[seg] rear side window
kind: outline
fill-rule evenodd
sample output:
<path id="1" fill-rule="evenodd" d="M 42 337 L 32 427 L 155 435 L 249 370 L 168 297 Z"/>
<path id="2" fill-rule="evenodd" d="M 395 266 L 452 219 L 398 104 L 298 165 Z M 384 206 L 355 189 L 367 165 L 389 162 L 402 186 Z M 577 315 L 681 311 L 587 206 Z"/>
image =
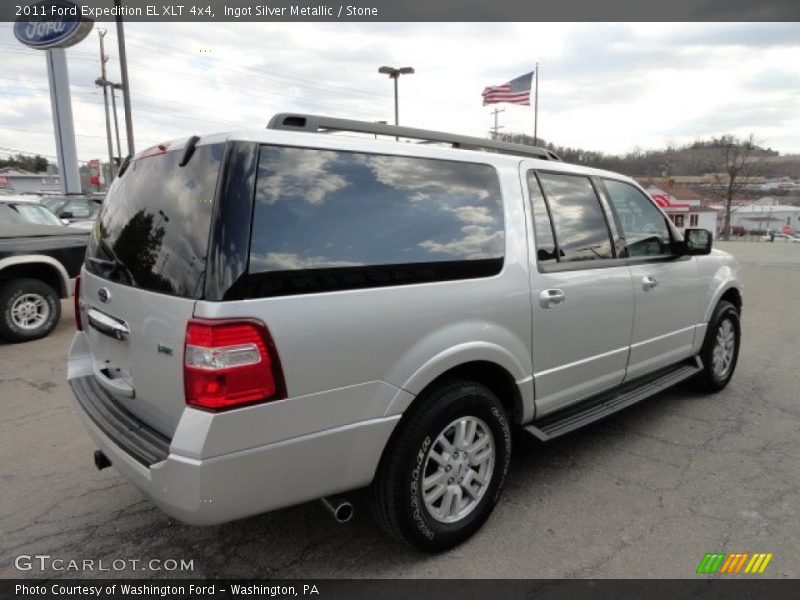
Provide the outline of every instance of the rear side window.
<path id="1" fill-rule="evenodd" d="M 614 180 L 604 179 L 603 182 L 620 223 L 628 256 L 633 257 L 649 257 L 668 256 L 672 254 L 672 242 L 669 228 L 667 224 L 665 215 L 640 191 L 632 185 Z"/>
<path id="2" fill-rule="evenodd" d="M 132 162 L 123 175 L 115 180 L 108 194 L 94 228 L 87 251 L 86 269 L 100 276 L 137 288 L 198 299 L 202 295 L 213 204 L 224 148 L 222 144 L 199 146 L 186 166 L 178 166 L 184 152 L 174 151 L 138 159 Z"/>
<path id="3" fill-rule="evenodd" d="M 487 165 L 428 159 L 263 145 L 260 154 L 249 263 L 252 287 L 249 295 L 275 295 L 403 284 L 494 275 L 502 269 L 504 249 L 504 231 L 502 199 L 496 170 Z"/>
<path id="4" fill-rule="evenodd" d="M 557 256 L 551 220 L 548 213 L 545 201 L 534 171 L 529 171 L 527 176 L 529 192 L 532 204 L 535 240 L 537 251 L 537 264 L 541 265 L 552 264 L 557 261 Z"/>
<path id="5" fill-rule="evenodd" d="M 559 262 L 586 261 L 614 258 L 608 226 L 596 192 L 589 178 L 584 176 L 570 175 L 540 172 L 538 175 L 550 214 L 552 220 Z"/>

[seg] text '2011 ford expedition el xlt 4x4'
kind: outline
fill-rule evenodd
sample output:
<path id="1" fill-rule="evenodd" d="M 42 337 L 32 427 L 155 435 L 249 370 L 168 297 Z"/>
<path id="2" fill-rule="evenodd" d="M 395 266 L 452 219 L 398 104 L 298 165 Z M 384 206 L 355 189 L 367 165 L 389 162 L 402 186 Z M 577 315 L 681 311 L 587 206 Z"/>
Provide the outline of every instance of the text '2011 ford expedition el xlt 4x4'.
<path id="1" fill-rule="evenodd" d="M 499 499 L 509 465 L 514 425 L 543 442 L 558 437 L 690 378 L 707 391 L 721 390 L 731 378 L 738 356 L 742 299 L 734 258 L 712 248 L 710 232 L 689 229 L 683 239 L 652 200 L 629 177 L 563 163 L 549 150 L 414 129 L 304 115 L 276 115 L 266 130 L 176 141 L 146 150 L 124 164 L 98 218 L 83 267 L 77 313 L 78 330 L 70 350 L 68 377 L 86 427 L 98 447 L 97 466 L 114 465 L 170 515 L 192 524 L 215 524 L 323 497 L 343 520 L 350 507 L 336 495 L 368 485 L 375 520 L 390 534 L 431 552 L 458 545 L 482 525 Z M 421 144 L 372 139 L 372 134 L 427 141 Z M 371 137 L 331 135 L 322 132 L 355 131 Z"/>

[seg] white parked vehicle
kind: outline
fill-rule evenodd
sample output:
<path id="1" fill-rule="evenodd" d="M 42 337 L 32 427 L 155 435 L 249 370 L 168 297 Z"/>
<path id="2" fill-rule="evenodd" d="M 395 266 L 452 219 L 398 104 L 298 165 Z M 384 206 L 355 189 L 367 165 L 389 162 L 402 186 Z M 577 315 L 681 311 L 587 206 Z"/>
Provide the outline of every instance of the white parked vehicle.
<path id="1" fill-rule="evenodd" d="M 484 523 L 500 498 L 510 463 L 513 427 L 543 442 L 558 438 L 688 379 L 710 393 L 724 389 L 732 377 L 739 353 L 742 288 L 733 256 L 714 249 L 709 231 L 688 228 L 683 237 L 636 182 L 620 174 L 563 163 L 550 150 L 422 130 L 313 116 L 275 115 L 267 129 L 176 140 L 144 151 L 123 165 L 106 199 L 89 245 L 76 298 L 78 329 L 69 352 L 68 376 L 79 413 L 97 448 L 97 467 L 113 465 L 170 515 L 194 525 L 217 524 L 322 497 L 340 521 L 353 513 L 345 493 L 368 485 L 374 517 L 387 533 L 427 551 L 442 551 L 464 541 Z M 331 135 L 335 131 L 357 132 L 371 137 Z M 426 143 L 396 143 L 395 136 Z"/>
<path id="2" fill-rule="evenodd" d="M 768 234 L 761 237 L 762 241 L 787 242 L 796 242 L 800 241 L 800 237 L 794 235 L 781 233 L 777 233 L 773 234 Z"/>

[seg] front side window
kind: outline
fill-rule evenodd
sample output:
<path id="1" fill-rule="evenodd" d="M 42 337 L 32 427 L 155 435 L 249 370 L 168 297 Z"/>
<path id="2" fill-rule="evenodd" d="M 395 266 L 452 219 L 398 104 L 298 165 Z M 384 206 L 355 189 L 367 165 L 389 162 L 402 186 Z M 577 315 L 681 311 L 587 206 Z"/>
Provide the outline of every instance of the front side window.
<path id="1" fill-rule="evenodd" d="M 441 160 L 288 147 L 263 146 L 260 153 L 248 270 L 260 288 L 251 292 L 262 296 L 411 283 L 496 274 L 502 267 L 505 243 L 502 201 L 497 174 L 492 166 Z"/>
<path id="2" fill-rule="evenodd" d="M 608 226 L 598 198 L 590 179 L 584 176 L 549 173 L 539 173 L 539 178 L 549 210 L 554 228 L 558 262 L 589 261 L 603 259 L 614 258 Z"/>
<path id="3" fill-rule="evenodd" d="M 604 179 L 604 184 L 611 202 L 619 220 L 627 254 L 631 257 L 650 257 L 667 256 L 672 254 L 672 242 L 669 228 L 665 216 L 654 204 L 651 200 L 635 187 L 627 183 L 614 180 Z M 683 215 L 675 215 L 680 218 L 682 227 Z"/>

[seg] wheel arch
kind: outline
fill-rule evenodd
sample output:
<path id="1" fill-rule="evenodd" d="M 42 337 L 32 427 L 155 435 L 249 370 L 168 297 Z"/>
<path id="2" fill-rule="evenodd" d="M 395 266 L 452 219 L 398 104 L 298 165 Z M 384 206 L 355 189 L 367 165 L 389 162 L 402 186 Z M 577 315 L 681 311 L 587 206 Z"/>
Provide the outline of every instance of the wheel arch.
<path id="1" fill-rule="evenodd" d="M 449 349 L 430 360 L 413 374 L 402 387 L 406 394 L 399 394 L 387 408 L 385 415 L 401 414 L 419 401 L 423 401 L 427 391 L 448 380 L 461 379 L 473 381 L 486 386 L 496 394 L 503 404 L 513 422 L 522 423 L 531 420 L 533 416 L 533 378 L 516 359 L 512 354 L 498 346 L 487 343 L 471 343 L 463 346 Z"/>
<path id="2" fill-rule="evenodd" d="M 0 281 L 6 281 L 21 278 L 37 279 L 53 287 L 61 298 L 68 298 L 72 292 L 72 283 L 63 265 L 54 258 L 44 255 L 10 256 L 0 260 Z"/>
<path id="3" fill-rule="evenodd" d="M 743 296 L 741 284 L 734 280 L 729 280 L 719 285 L 707 307 L 704 317 L 703 322 L 707 324 L 712 315 L 714 310 L 720 301 L 723 300 L 730 302 L 736 306 L 738 312 L 741 312 L 743 305 Z"/>

